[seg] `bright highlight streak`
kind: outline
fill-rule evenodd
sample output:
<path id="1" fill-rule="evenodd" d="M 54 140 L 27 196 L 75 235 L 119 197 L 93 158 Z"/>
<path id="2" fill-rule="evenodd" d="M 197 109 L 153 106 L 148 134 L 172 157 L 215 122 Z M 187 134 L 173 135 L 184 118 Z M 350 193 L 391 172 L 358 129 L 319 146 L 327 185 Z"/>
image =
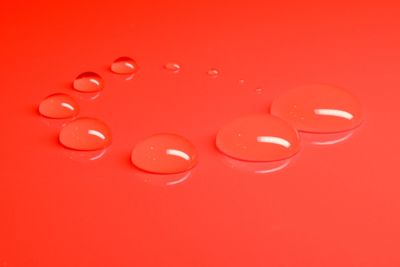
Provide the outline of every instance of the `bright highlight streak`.
<path id="1" fill-rule="evenodd" d="M 107 139 L 106 138 L 101 132 L 94 130 L 88 130 L 88 134 L 96 136 L 103 140 Z"/>
<path id="2" fill-rule="evenodd" d="M 189 159 L 190 161 L 190 156 L 184 152 L 179 150 L 173 149 L 167 149 L 166 152 L 166 154 L 176 156 L 188 161 Z"/>
<path id="3" fill-rule="evenodd" d="M 332 109 L 315 109 L 314 112 L 317 115 L 321 115 L 338 117 L 343 118 L 349 120 L 353 119 L 354 116 L 350 113 L 342 110 Z"/>
<path id="4" fill-rule="evenodd" d="M 286 148 L 288 148 L 292 145 L 288 141 L 284 139 L 279 137 L 267 136 L 258 136 L 257 138 L 257 142 L 265 143 L 269 143 L 278 145 L 282 146 Z"/>
<path id="5" fill-rule="evenodd" d="M 95 79 L 91 78 L 93 79 L 89 79 L 90 82 L 96 84 L 98 87 L 100 84 L 100 82 Z"/>
<path id="6" fill-rule="evenodd" d="M 75 108 L 71 105 L 67 103 L 61 103 L 61 106 L 71 110 L 73 111 L 74 109 Z"/>

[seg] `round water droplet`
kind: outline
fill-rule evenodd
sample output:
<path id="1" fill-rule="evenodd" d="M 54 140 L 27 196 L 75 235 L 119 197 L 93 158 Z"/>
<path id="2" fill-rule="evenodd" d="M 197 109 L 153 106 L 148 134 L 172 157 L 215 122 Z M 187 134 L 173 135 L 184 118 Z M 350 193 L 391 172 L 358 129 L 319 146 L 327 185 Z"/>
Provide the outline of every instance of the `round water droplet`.
<path id="1" fill-rule="evenodd" d="M 85 72 L 77 76 L 73 83 L 73 88 L 78 91 L 83 92 L 96 92 L 102 90 L 104 87 L 104 82 L 101 76 L 93 72 Z"/>
<path id="2" fill-rule="evenodd" d="M 68 95 L 60 93 L 56 93 L 58 94 L 53 94 L 47 97 L 40 103 L 39 108 L 39 113 L 44 116 L 48 118 L 61 119 L 70 118 L 78 115 L 79 111 L 79 106 L 75 99 Z"/>
<path id="3" fill-rule="evenodd" d="M 197 161 L 197 153 L 194 145 L 184 138 L 174 134 L 158 134 L 147 138 L 136 145 L 131 154 L 131 161 L 139 169 L 153 173 L 166 174 L 179 173 L 187 171 L 193 167 Z"/>
<path id="4" fill-rule="evenodd" d="M 216 77 L 220 74 L 218 73 L 220 73 L 218 69 L 213 68 L 209 70 L 208 71 L 207 73 L 209 76 Z"/>
<path id="5" fill-rule="evenodd" d="M 96 119 L 92 118 L 79 118 L 75 120 L 70 122 L 66 126 L 62 128 L 59 136 L 59 140 L 61 144 L 70 149 L 86 151 L 103 149 L 111 144 L 112 137 L 111 132 L 107 125 L 100 121 Z"/>
<path id="6" fill-rule="evenodd" d="M 168 63 L 164 65 L 164 68 L 169 71 L 174 72 L 179 72 L 181 68 L 181 66 L 177 63 L 170 62 L 172 63 Z"/>
<path id="7" fill-rule="evenodd" d="M 329 133 L 345 131 L 352 129 L 360 125 L 362 121 L 362 109 L 361 105 L 354 95 L 343 89 L 326 85 L 310 85 L 293 89 L 283 93 L 275 99 L 271 107 L 272 114 L 290 122 L 300 131 L 320 133 Z"/>
<path id="8" fill-rule="evenodd" d="M 132 74 L 136 72 L 138 68 L 136 61 L 131 58 L 127 57 L 120 57 L 113 62 L 111 66 L 111 70 L 115 73 L 120 74 Z"/>
<path id="9" fill-rule="evenodd" d="M 238 118 L 228 123 L 221 128 L 217 135 L 216 144 L 219 150 L 230 157 L 241 160 L 261 162 L 281 160 L 291 157 L 299 151 L 300 145 L 299 135 L 295 129 L 288 123 L 276 117 L 265 114 L 251 115 Z"/>
<path id="10" fill-rule="evenodd" d="M 240 79 L 239 82 L 242 86 L 245 82 L 245 80 L 244 79 Z"/>

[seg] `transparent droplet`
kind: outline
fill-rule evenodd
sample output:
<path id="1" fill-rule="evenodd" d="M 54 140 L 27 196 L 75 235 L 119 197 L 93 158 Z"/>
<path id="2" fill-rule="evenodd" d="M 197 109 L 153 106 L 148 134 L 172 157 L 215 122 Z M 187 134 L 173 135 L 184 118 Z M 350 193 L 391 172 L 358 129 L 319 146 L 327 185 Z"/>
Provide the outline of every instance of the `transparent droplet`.
<path id="1" fill-rule="evenodd" d="M 175 73 L 180 71 L 181 70 L 181 66 L 177 63 L 176 63 L 171 62 L 166 64 L 165 63 L 164 68 L 167 70 Z"/>
<path id="2" fill-rule="evenodd" d="M 127 57 L 121 57 L 117 59 L 111 64 L 111 69 L 114 73 L 121 74 L 132 74 L 136 72 L 138 68 L 136 61 L 131 58 Z"/>
<path id="3" fill-rule="evenodd" d="M 44 116 L 48 118 L 61 119 L 71 118 L 78 115 L 79 111 L 79 106 L 75 99 L 68 95 L 60 93 L 56 93 L 48 96 L 40 103 L 39 108 L 39 113 Z"/>
<path id="4" fill-rule="evenodd" d="M 179 173 L 187 171 L 192 168 L 193 168 L 197 161 L 197 154 L 195 146 L 184 138 L 178 135 L 172 134 L 158 134 L 147 138 L 136 145 L 133 150 L 131 156 L 131 161 L 136 167 L 142 170 L 153 173 L 166 174 Z"/>
<path id="5" fill-rule="evenodd" d="M 260 162 L 274 161 L 289 158 L 296 154 L 300 148 L 300 140 L 297 131 L 286 122 L 276 117 L 265 114 L 251 115 L 238 118 L 224 125 L 218 132 L 216 140 L 216 145 L 221 152 L 233 158 L 241 160 Z"/>
<path id="6" fill-rule="evenodd" d="M 209 70 L 208 70 L 207 74 L 210 76 L 214 77 L 218 77 L 220 73 L 218 69 L 213 68 Z"/>
<path id="7" fill-rule="evenodd" d="M 245 85 L 245 80 L 244 79 L 240 79 L 239 82 L 239 84 L 243 85 L 244 83 Z"/>
<path id="8" fill-rule="evenodd" d="M 85 72 L 77 76 L 73 83 L 73 88 L 78 91 L 83 92 L 96 92 L 102 90 L 104 87 L 104 82 L 102 77 L 96 73 L 92 72 Z"/>
<path id="9" fill-rule="evenodd" d="M 259 87 L 255 89 L 256 94 L 262 94 L 263 92 L 263 88 Z"/>
<path id="10" fill-rule="evenodd" d="M 331 133 L 345 131 L 352 129 L 360 125 L 362 121 L 362 108 L 357 98 L 347 91 L 341 88 L 325 85 L 310 85 L 296 88 L 283 93 L 274 100 L 271 107 L 271 113 L 293 124 L 299 131 L 319 133 Z"/>
<path id="11" fill-rule="evenodd" d="M 66 124 L 60 131 L 59 140 L 61 144 L 70 149 L 86 151 L 103 149 L 111 144 L 112 137 L 111 132 L 108 126 L 104 123 L 97 119 L 93 118 L 79 118 Z"/>

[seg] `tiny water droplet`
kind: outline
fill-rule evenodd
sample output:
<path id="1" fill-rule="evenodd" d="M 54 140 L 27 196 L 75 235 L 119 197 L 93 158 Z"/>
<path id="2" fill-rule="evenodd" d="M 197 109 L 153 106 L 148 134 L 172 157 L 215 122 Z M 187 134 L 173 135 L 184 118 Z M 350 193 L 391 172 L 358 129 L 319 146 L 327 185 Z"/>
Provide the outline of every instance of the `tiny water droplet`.
<path id="1" fill-rule="evenodd" d="M 180 71 L 181 70 L 181 66 L 177 63 L 170 62 L 170 63 L 165 64 L 164 67 L 167 70 L 172 72 L 176 72 L 175 73 Z"/>
<path id="2" fill-rule="evenodd" d="M 111 64 L 111 68 L 112 72 L 119 74 L 132 74 L 136 72 L 138 68 L 136 61 L 131 58 L 127 57 L 119 57 Z"/>
<path id="3" fill-rule="evenodd" d="M 346 131 L 355 128 L 361 124 L 362 120 L 362 109 L 361 105 L 354 95 L 343 89 L 336 87 L 325 85 L 309 85 L 296 88 L 283 93 L 274 100 L 271 107 L 271 113 L 293 124 L 294 127 L 300 131 L 319 133 L 330 133 Z"/>
<path id="4" fill-rule="evenodd" d="M 103 149 L 111 144 L 112 137 L 111 132 L 107 125 L 99 120 L 94 118 L 79 118 L 66 124 L 61 130 L 59 136 L 59 140 L 61 144 L 68 148 L 76 150 L 86 151 Z"/>
<path id="5" fill-rule="evenodd" d="M 233 158 L 241 160 L 260 162 L 274 161 L 289 158 L 298 152 L 300 147 L 300 140 L 297 131 L 286 122 L 276 117 L 264 114 L 240 117 L 224 125 L 218 132 L 216 140 L 216 145 L 221 152 Z"/>
<path id="6" fill-rule="evenodd" d="M 218 74 L 220 73 L 218 69 L 213 68 L 209 70 L 208 70 L 207 74 L 210 76 L 214 77 L 214 78 L 220 75 Z"/>
<path id="7" fill-rule="evenodd" d="M 96 73 L 92 72 L 85 72 L 77 76 L 73 83 L 73 88 L 78 91 L 83 92 L 96 92 L 102 90 L 104 87 L 104 82 L 102 77 Z"/>
<path id="8" fill-rule="evenodd" d="M 255 92 L 258 94 L 262 94 L 263 92 L 263 88 L 259 87 L 255 89 Z"/>
<path id="9" fill-rule="evenodd" d="M 242 86 L 245 82 L 245 80 L 244 79 L 240 79 L 239 82 Z"/>
<path id="10" fill-rule="evenodd" d="M 151 173 L 166 174 L 179 173 L 187 171 L 192 168 L 193 168 L 197 161 L 197 154 L 196 149 L 193 144 L 181 136 L 173 134 L 158 134 L 149 137 L 137 144 L 132 151 L 131 158 L 132 163 L 138 168 Z"/>
<path id="11" fill-rule="evenodd" d="M 78 115 L 79 111 L 79 106 L 75 99 L 68 95 L 60 93 L 56 93 L 48 96 L 40 103 L 39 108 L 39 113 L 43 116 L 48 118 L 61 119 L 70 118 Z"/>

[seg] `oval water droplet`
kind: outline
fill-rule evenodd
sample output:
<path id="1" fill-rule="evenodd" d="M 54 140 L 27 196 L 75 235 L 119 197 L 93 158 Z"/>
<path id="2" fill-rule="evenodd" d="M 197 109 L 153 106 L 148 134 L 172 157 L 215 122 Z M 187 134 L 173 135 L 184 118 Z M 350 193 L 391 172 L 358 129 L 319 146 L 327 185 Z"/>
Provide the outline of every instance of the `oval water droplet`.
<path id="1" fill-rule="evenodd" d="M 61 119 L 70 118 L 78 115 L 79 111 L 79 106 L 75 99 L 68 95 L 60 93 L 56 93 L 48 96 L 40 103 L 39 108 L 39 113 L 44 116 L 48 118 Z"/>
<path id="2" fill-rule="evenodd" d="M 292 156 L 298 152 L 300 147 L 300 142 L 298 132 L 288 123 L 276 117 L 265 114 L 259 114 L 240 117 L 224 125 L 218 132 L 216 140 L 216 145 L 221 152 L 233 158 L 248 161 L 263 162 L 280 160 L 288 158 Z"/>
<path id="3" fill-rule="evenodd" d="M 271 107 L 271 113 L 293 124 L 299 131 L 321 133 L 329 133 L 345 131 L 352 129 L 360 125 L 362 121 L 362 108 L 357 98 L 347 91 L 341 88 L 325 85 L 310 85 L 296 88 L 283 93 L 274 100 Z"/>
<path id="4" fill-rule="evenodd" d="M 104 82 L 102 77 L 96 73 L 92 72 L 85 72 L 77 76 L 73 83 L 73 88 L 78 91 L 83 92 L 96 92 L 102 90 L 104 87 Z"/>
<path id="5" fill-rule="evenodd" d="M 131 156 L 131 161 L 136 167 L 142 170 L 153 173 L 166 174 L 179 173 L 187 171 L 193 167 L 197 161 L 197 154 L 196 149 L 193 144 L 181 136 L 173 134 L 158 134 L 147 138 L 136 145 L 133 150 Z"/>
<path id="6" fill-rule="evenodd" d="M 214 77 L 214 78 L 218 76 L 219 76 L 220 73 L 218 69 L 213 68 L 209 70 L 208 70 L 207 74 L 210 76 Z"/>
<path id="7" fill-rule="evenodd" d="M 106 124 L 97 119 L 91 118 L 79 118 L 72 121 L 65 125 L 61 130 L 59 136 L 59 140 L 61 144 L 70 149 L 86 151 L 103 149 L 111 144 L 112 136 L 110 130 Z"/>
<path id="8" fill-rule="evenodd" d="M 259 87 L 255 89 L 256 94 L 262 94 L 263 92 L 263 88 Z"/>
<path id="9" fill-rule="evenodd" d="M 132 74 L 136 72 L 138 68 L 136 61 L 129 57 L 119 57 L 111 64 L 111 68 L 112 72 L 119 74 Z"/>
<path id="10" fill-rule="evenodd" d="M 173 72 L 179 72 L 181 70 L 181 66 L 177 63 L 171 62 L 166 64 L 165 63 L 164 68 L 167 70 Z"/>

